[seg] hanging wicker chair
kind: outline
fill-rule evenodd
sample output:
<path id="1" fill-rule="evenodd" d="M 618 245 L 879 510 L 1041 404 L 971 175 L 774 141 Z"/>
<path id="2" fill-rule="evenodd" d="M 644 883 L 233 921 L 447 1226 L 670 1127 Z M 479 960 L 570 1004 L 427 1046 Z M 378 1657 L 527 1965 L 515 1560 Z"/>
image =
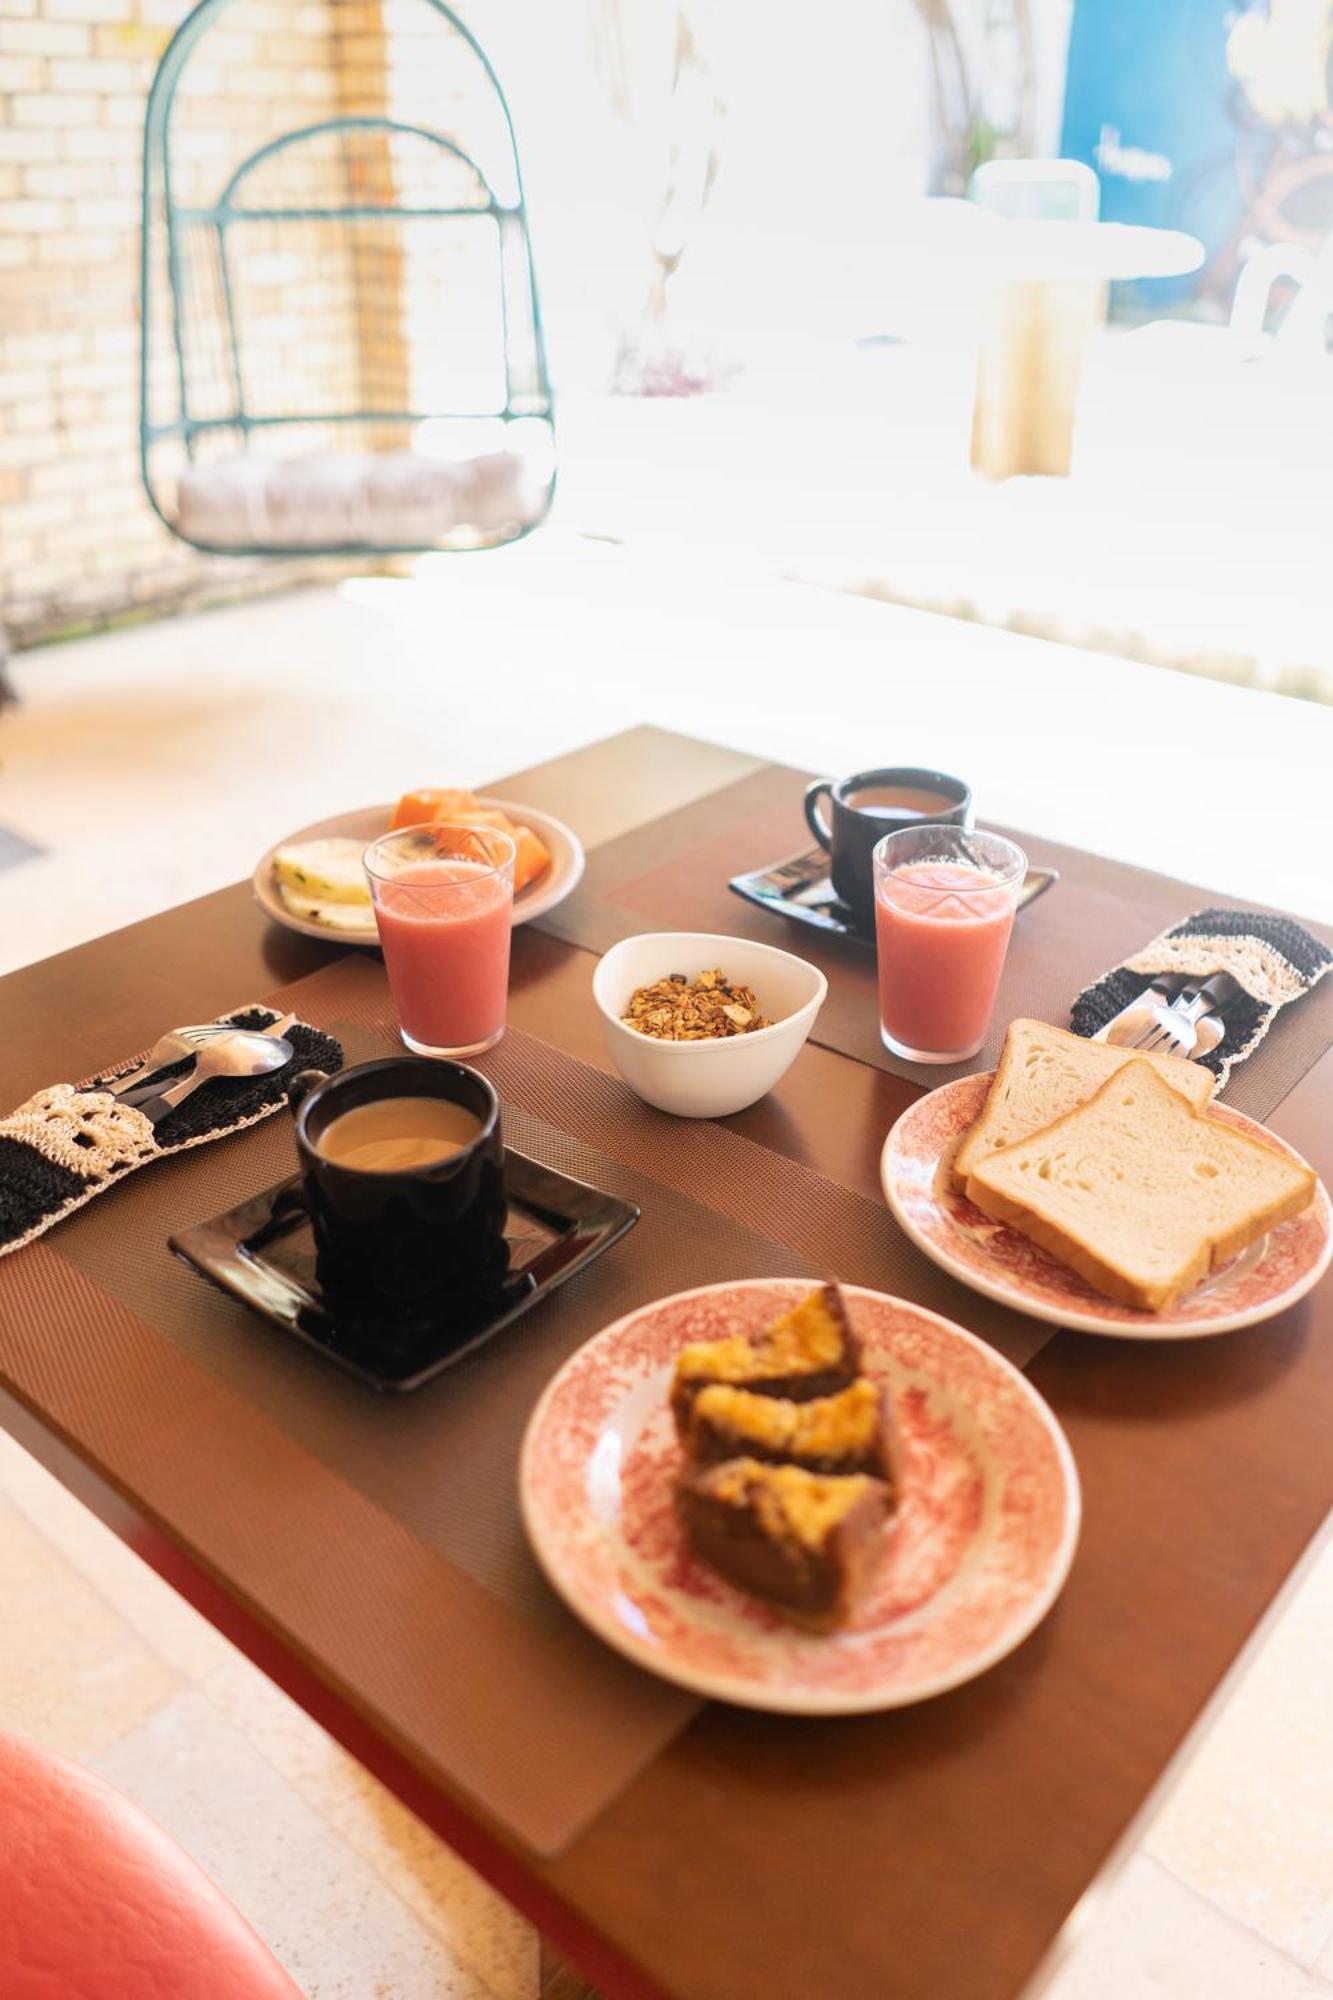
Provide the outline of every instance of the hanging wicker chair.
<path id="1" fill-rule="evenodd" d="M 492 65 L 469 30 L 441 0 L 393 0 L 386 30 L 378 7 L 243 0 L 201 0 L 167 45 L 148 99 L 144 140 L 140 447 L 143 482 L 153 508 L 177 537 L 208 552 L 255 555 L 353 554 L 489 548 L 526 535 L 548 511 L 555 481 L 553 408 L 524 195 L 509 109 Z"/>

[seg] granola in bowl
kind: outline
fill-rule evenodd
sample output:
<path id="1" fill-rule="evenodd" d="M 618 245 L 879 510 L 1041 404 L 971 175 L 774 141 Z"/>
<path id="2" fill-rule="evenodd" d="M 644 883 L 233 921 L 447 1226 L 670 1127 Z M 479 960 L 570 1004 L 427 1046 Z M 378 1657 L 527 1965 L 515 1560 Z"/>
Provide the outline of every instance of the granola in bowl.
<path id="1" fill-rule="evenodd" d="M 625 1026 L 645 1036 L 668 1041 L 692 1041 L 730 1037 L 750 1033 L 772 1025 L 761 1010 L 753 988 L 729 981 L 718 968 L 703 971 L 692 981 L 684 973 L 672 973 L 650 985 L 641 986 L 632 993 L 627 1010 L 619 1017 Z"/>
<path id="2" fill-rule="evenodd" d="M 777 1083 L 800 1052 L 827 992 L 827 979 L 817 967 L 779 948 L 721 933 L 653 932 L 623 938 L 602 956 L 592 974 L 592 997 L 600 1014 L 607 1053 L 623 1079 L 649 1104 L 680 1117 L 727 1117 L 758 1100 Z"/>

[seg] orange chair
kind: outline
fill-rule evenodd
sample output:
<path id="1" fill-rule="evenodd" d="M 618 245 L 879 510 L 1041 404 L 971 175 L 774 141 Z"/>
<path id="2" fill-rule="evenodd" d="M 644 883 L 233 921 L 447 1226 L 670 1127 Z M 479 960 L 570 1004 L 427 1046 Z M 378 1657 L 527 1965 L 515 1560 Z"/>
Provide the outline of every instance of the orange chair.
<path id="1" fill-rule="evenodd" d="M 6 2000 L 301 2000 L 300 1990 L 209 1878 L 146 1814 L 100 1779 L 28 1743 L 0 1733 L 0 1992 Z"/>

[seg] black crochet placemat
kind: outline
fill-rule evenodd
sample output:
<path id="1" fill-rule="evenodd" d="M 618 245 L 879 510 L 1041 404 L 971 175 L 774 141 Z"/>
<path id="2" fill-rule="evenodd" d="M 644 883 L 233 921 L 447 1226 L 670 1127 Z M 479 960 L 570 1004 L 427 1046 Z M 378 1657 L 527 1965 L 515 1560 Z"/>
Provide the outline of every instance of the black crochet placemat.
<path id="1" fill-rule="evenodd" d="M 1226 1034 L 1218 1048 L 1194 1058 L 1212 1070 L 1222 1085 L 1261 1042 L 1279 1009 L 1304 995 L 1333 968 L 1333 952 L 1300 924 L 1280 914 L 1208 907 L 1173 926 L 1081 992 L 1071 1008 L 1071 1027 L 1076 1034 L 1092 1037 L 1142 994 L 1150 979 L 1165 974 L 1181 974 L 1198 979 L 1227 971 L 1241 990 L 1225 1008 Z"/>
<path id="2" fill-rule="evenodd" d="M 297 1020 L 283 1031 L 294 1052 L 288 1064 L 254 1079 L 217 1079 L 203 1084 L 155 1126 L 140 1112 L 109 1095 L 105 1086 L 134 1070 L 139 1058 L 127 1059 L 78 1084 L 55 1084 L 38 1092 L 0 1122 L 0 1257 L 31 1242 L 135 1169 L 188 1148 L 200 1146 L 259 1122 L 285 1105 L 288 1081 L 302 1069 L 336 1070 L 342 1066 L 343 1052 L 335 1038 Z M 219 1018 L 226 1025 L 261 1031 L 281 1018 L 271 1007 L 255 1006 Z M 158 1073 L 162 1090 L 187 1072 L 194 1058 L 186 1057 Z"/>

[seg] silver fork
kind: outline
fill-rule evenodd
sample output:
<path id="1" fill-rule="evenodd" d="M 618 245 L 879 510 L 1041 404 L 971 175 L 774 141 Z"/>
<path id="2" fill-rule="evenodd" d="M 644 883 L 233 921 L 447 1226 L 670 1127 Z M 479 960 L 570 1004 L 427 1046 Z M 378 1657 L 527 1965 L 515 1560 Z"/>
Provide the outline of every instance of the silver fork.
<path id="1" fill-rule="evenodd" d="M 1144 1053 L 1171 1053 L 1189 1060 L 1206 1040 L 1205 1054 L 1217 1045 L 1226 1031 L 1223 1023 L 1217 1022 L 1218 1033 L 1211 1023 L 1222 1007 L 1239 989 L 1227 973 L 1219 973 L 1196 987 L 1183 989 L 1170 1004 L 1158 1010 L 1154 1020 L 1129 1046 Z"/>
<path id="2" fill-rule="evenodd" d="M 234 1031 L 228 1023 L 214 1022 L 182 1026 L 167 1032 L 156 1042 L 143 1060 L 124 1076 L 103 1087 L 110 1096 L 117 1097 L 142 1084 L 156 1072 L 186 1057 L 195 1055 L 199 1047 L 218 1034 Z M 290 1025 L 295 1016 L 288 1013 L 264 1029 L 255 1031 L 269 1038 L 280 1037 L 285 1027 Z"/>

